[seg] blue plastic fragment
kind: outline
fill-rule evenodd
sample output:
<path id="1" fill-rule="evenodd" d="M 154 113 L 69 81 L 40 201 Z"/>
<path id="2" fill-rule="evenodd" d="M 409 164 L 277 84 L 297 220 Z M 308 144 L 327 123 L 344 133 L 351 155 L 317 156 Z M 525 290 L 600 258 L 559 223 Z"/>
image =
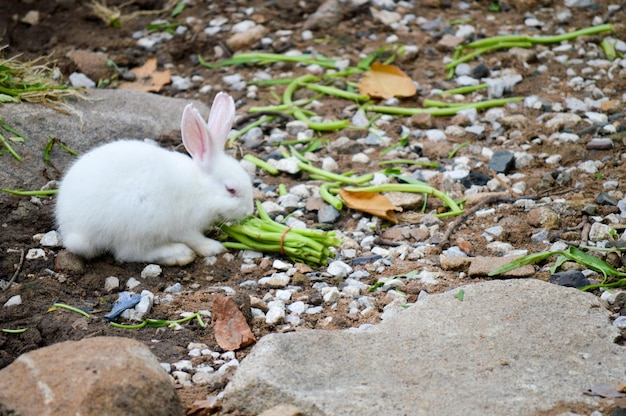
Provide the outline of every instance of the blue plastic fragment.
<path id="1" fill-rule="evenodd" d="M 141 298 L 140 294 L 133 293 L 126 291 L 119 293 L 118 299 L 114 304 L 111 312 L 104 316 L 105 322 L 110 322 L 116 319 L 122 312 L 135 306 L 140 302 Z"/>

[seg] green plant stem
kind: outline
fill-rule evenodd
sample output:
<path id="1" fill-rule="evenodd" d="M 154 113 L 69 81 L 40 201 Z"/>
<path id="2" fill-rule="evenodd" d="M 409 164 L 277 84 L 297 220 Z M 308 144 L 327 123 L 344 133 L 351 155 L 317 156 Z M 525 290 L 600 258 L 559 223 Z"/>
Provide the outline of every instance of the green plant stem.
<path id="1" fill-rule="evenodd" d="M 458 145 L 448 153 L 448 159 L 452 159 L 457 153 L 460 150 L 465 147 L 469 146 L 472 143 L 468 141 Z"/>
<path id="2" fill-rule="evenodd" d="M 297 262 L 301 262 L 316 266 L 325 265 L 329 259 L 330 253 L 329 247 L 338 245 L 342 242 L 334 236 L 334 232 L 326 232 L 317 230 L 290 228 L 271 219 L 263 209 L 262 205 L 257 201 L 258 218 L 254 217 L 249 217 L 240 223 L 232 225 L 222 224 L 220 228 L 227 235 L 233 238 L 238 242 L 224 242 L 224 246 L 228 248 L 280 253 Z"/>
<path id="3" fill-rule="evenodd" d="M 322 199 L 329 204 L 339 211 L 341 211 L 343 207 L 343 201 L 339 198 L 335 196 L 331 193 L 330 188 L 337 188 L 340 184 L 337 182 L 324 182 L 320 187 L 319 192 Z"/>
<path id="4" fill-rule="evenodd" d="M 124 329 L 140 329 L 146 326 L 147 325 L 147 321 L 143 320 L 141 323 L 132 325 L 126 325 L 113 322 L 108 323 L 115 328 Z"/>
<path id="5" fill-rule="evenodd" d="M 243 128 L 235 133 L 229 140 L 229 144 L 235 141 L 240 137 L 252 129 L 266 123 L 271 121 L 277 118 L 277 116 L 265 116 L 247 125 Z"/>
<path id="6" fill-rule="evenodd" d="M 530 42 L 526 41 L 512 41 L 510 42 L 502 42 L 479 48 L 472 52 L 462 56 L 448 63 L 443 67 L 447 70 L 453 69 L 460 64 L 471 60 L 478 56 L 491 51 L 501 49 L 508 49 L 516 47 L 523 48 L 530 48 L 534 45 Z M 464 47 L 469 47 L 469 44 Z"/>
<path id="7" fill-rule="evenodd" d="M 326 86 L 315 84 L 310 83 L 306 83 L 305 86 L 309 89 L 327 95 L 331 95 L 353 101 L 367 101 L 371 98 L 367 95 L 363 95 L 354 93 L 334 87 L 330 86 Z"/>
<path id="8" fill-rule="evenodd" d="M 523 100 L 523 97 L 513 97 L 507 98 L 490 100 L 474 103 L 468 103 L 460 105 L 456 105 L 445 108 L 440 108 L 436 107 L 430 108 L 409 108 L 399 107 L 377 106 L 367 106 L 368 111 L 401 116 L 410 116 L 418 114 L 430 114 L 434 116 L 451 116 L 455 115 L 460 111 L 473 108 L 478 110 L 483 109 L 502 106 L 512 102 L 519 102 Z"/>
<path id="9" fill-rule="evenodd" d="M 18 196 L 33 196 L 42 197 L 52 195 L 58 193 L 58 190 L 50 190 L 30 191 L 14 190 L 2 188 L 1 190 L 4 192 Z"/>
<path id="10" fill-rule="evenodd" d="M 441 96 L 443 95 L 468 94 L 469 93 L 489 88 L 487 83 L 483 83 L 481 84 L 464 86 L 443 91 L 442 91 L 437 94 Z"/>
<path id="11" fill-rule="evenodd" d="M 328 122 L 315 122 L 305 115 L 301 108 L 295 107 L 293 109 L 293 117 L 306 123 L 310 129 L 321 131 L 330 131 L 339 130 L 347 127 L 349 124 L 349 120 L 343 120 Z M 292 96 L 297 88 L 307 83 L 318 81 L 319 79 L 313 75 L 308 74 L 298 78 L 288 85 L 283 94 L 283 103 L 289 107 L 293 106 Z"/>
<path id="12" fill-rule="evenodd" d="M 66 304 L 60 303 L 54 303 L 52 307 L 52 308 L 49 309 L 49 311 L 53 311 L 59 308 L 66 309 L 73 312 L 80 314 L 90 319 L 92 318 L 88 313 L 80 309 Z"/>
<path id="13" fill-rule="evenodd" d="M 266 171 L 270 174 L 273 175 L 277 175 L 280 173 L 278 169 L 266 162 L 250 154 L 245 154 L 247 155 L 244 155 L 243 159 L 248 161 L 254 164 L 258 167 Z"/>
<path id="14" fill-rule="evenodd" d="M 2 144 L 7 150 L 17 161 L 22 162 L 22 158 L 14 150 L 10 145 L 3 135 L 0 132 L 0 141 Z"/>
<path id="15" fill-rule="evenodd" d="M 441 165 L 435 162 L 428 162 L 420 161 L 409 159 L 395 159 L 393 160 L 389 160 L 377 162 L 379 166 L 382 166 L 394 164 L 398 164 L 417 165 L 432 168 L 437 168 Z"/>
<path id="16" fill-rule="evenodd" d="M 11 329 L 4 329 L 4 328 L 0 330 L 0 332 L 14 334 L 18 334 L 26 332 L 28 329 L 29 328 Z"/>
<path id="17" fill-rule="evenodd" d="M 199 54 L 198 59 L 200 64 L 210 69 L 228 66 L 244 64 L 253 64 L 260 65 L 279 62 L 289 62 L 306 64 L 307 65 L 316 64 L 326 68 L 335 69 L 336 65 L 336 59 L 322 57 L 319 55 L 316 56 L 307 54 L 297 55 L 289 55 L 270 53 L 243 53 L 234 55 L 231 59 L 222 61 L 215 64 L 211 64 L 203 60 Z"/>
<path id="18" fill-rule="evenodd" d="M 558 43 L 575 39 L 581 36 L 590 36 L 612 31 L 614 28 L 612 24 L 601 24 L 603 25 L 594 26 L 581 29 L 567 33 L 558 35 L 544 36 L 512 35 L 508 35 L 498 36 L 482 39 L 463 46 L 463 48 L 480 48 L 496 44 L 512 42 L 529 42 L 535 44 L 547 44 Z"/>
<path id="19" fill-rule="evenodd" d="M 346 177 L 342 175 L 329 172 L 323 170 L 306 163 L 298 162 L 297 166 L 302 170 L 312 173 L 325 178 L 330 181 L 337 182 L 345 184 L 358 185 L 368 182 L 372 180 L 374 175 L 372 173 L 363 175 L 356 177 Z"/>

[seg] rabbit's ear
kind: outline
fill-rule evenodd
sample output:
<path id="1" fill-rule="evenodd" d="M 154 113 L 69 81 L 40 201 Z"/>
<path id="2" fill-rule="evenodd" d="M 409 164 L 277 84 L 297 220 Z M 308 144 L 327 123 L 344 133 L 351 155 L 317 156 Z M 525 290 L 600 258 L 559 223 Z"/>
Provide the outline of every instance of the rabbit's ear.
<path id="1" fill-rule="evenodd" d="M 192 104 L 188 104 L 185 108 L 183 112 L 181 124 L 181 132 L 183 144 L 194 160 L 198 162 L 205 162 L 212 156 L 213 150 L 211 146 L 211 136 L 206 124 L 198 111 L 194 108 Z"/>
<path id="2" fill-rule="evenodd" d="M 223 149 L 233 124 L 235 115 L 235 105 L 231 96 L 225 93 L 221 92 L 216 95 L 212 105 L 208 120 L 208 128 L 213 145 L 218 149 Z"/>

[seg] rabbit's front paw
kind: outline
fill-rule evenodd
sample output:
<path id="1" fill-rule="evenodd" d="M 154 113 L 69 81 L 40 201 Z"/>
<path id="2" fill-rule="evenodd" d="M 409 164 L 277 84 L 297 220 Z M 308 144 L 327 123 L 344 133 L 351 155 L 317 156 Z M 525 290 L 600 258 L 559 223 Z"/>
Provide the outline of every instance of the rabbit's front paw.
<path id="1" fill-rule="evenodd" d="M 169 266 L 182 266 L 191 263 L 196 257 L 194 250 L 185 244 L 181 243 L 172 243 L 153 249 L 151 252 L 147 253 L 145 261 L 158 263 L 159 264 Z"/>
<path id="2" fill-rule="evenodd" d="M 204 257 L 208 257 L 223 253 L 226 249 L 221 243 L 215 240 L 203 237 L 196 240 L 188 242 L 187 243 L 196 253 Z"/>

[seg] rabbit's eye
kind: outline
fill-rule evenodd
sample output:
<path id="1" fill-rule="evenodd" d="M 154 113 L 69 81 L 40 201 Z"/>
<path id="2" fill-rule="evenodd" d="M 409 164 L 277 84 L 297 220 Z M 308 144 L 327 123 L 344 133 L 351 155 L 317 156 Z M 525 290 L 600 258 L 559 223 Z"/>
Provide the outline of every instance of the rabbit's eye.
<path id="1" fill-rule="evenodd" d="M 236 196 L 237 192 L 235 189 L 228 186 L 225 186 L 225 188 L 230 195 L 232 196 Z"/>

